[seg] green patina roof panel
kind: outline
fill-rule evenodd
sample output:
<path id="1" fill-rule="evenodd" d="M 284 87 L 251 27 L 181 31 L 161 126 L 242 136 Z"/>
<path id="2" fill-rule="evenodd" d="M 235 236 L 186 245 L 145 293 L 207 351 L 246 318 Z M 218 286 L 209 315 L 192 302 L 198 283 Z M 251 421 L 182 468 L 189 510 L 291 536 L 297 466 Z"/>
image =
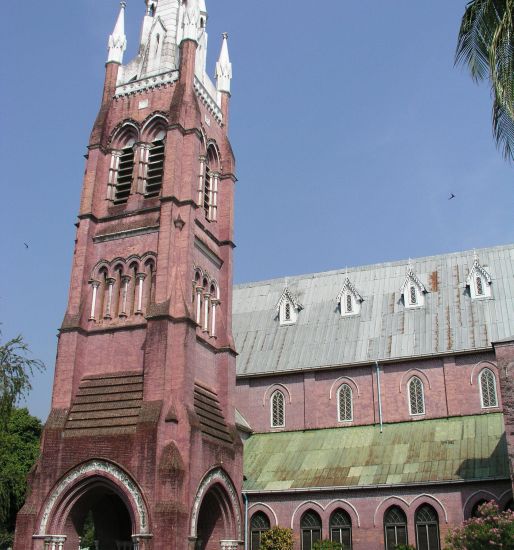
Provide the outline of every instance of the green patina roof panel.
<path id="1" fill-rule="evenodd" d="M 244 454 L 245 490 L 267 491 L 300 488 L 337 486 L 341 487 L 450 481 L 467 481 L 506 478 L 510 477 L 502 413 L 481 415 L 389 424 L 384 425 L 382 434 L 378 426 L 347 427 L 304 431 L 254 434 L 246 441 Z"/>

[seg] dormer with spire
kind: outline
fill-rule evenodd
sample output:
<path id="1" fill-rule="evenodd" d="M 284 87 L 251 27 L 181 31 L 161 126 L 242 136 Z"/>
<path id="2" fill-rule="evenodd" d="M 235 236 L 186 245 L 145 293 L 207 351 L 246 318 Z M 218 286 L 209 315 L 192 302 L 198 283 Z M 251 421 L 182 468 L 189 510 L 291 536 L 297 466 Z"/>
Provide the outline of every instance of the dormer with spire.
<path id="1" fill-rule="evenodd" d="M 123 55 L 127 46 L 127 41 L 125 33 L 125 27 L 124 22 L 126 2 L 122 1 L 120 4 L 120 11 L 112 34 L 110 35 L 108 43 L 108 54 L 107 63 L 113 62 L 121 64 L 123 61 Z"/>

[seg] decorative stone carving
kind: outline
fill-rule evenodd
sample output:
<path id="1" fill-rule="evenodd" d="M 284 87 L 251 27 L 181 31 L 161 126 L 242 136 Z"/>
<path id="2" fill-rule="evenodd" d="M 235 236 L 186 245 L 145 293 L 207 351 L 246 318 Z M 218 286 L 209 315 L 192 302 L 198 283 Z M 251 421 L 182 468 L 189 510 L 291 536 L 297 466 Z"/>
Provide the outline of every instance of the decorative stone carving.
<path id="1" fill-rule="evenodd" d="M 210 472 L 205 476 L 200 485 L 195 498 L 192 511 L 191 527 L 190 536 L 192 539 L 197 537 L 197 526 L 200 508 L 204 498 L 209 488 L 217 482 L 220 482 L 223 487 L 227 492 L 232 508 L 237 529 L 237 536 L 242 541 L 242 530 L 238 496 L 235 488 L 231 480 L 228 476 L 222 469 L 218 468 Z M 226 542 L 235 542 L 233 541 L 223 541 Z"/>
<path id="2" fill-rule="evenodd" d="M 52 492 L 46 502 L 38 530 L 39 536 L 45 536 L 48 523 L 56 503 L 64 493 L 79 479 L 87 475 L 106 474 L 115 479 L 122 485 L 133 502 L 139 518 L 139 527 L 142 535 L 148 534 L 148 515 L 145 503 L 140 490 L 131 478 L 115 464 L 100 460 L 93 460 L 77 467 L 67 474 L 59 483 Z"/>

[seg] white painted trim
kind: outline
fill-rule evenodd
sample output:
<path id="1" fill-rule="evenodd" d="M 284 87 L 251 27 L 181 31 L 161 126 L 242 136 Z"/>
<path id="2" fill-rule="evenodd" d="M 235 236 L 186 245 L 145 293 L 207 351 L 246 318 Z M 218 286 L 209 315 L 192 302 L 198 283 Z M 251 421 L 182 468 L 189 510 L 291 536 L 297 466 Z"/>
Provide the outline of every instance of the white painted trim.
<path id="1" fill-rule="evenodd" d="M 338 378 L 338 379 L 334 381 L 330 389 L 329 395 L 329 399 L 331 400 L 334 389 L 337 386 L 339 389 L 339 386 L 346 382 L 354 385 L 354 389 L 355 389 L 357 393 L 357 397 L 360 397 L 360 389 L 358 385 L 353 378 L 345 376 L 343 376 Z"/>
<path id="2" fill-rule="evenodd" d="M 262 405 L 265 406 L 267 398 L 268 399 L 270 399 L 272 392 L 273 394 L 276 389 L 282 389 L 287 393 L 289 400 L 289 404 L 293 403 L 292 402 L 292 397 L 290 392 L 288 388 L 283 384 L 279 383 L 277 384 L 273 384 L 271 385 L 265 390 L 262 402 Z"/>
<path id="3" fill-rule="evenodd" d="M 410 506 L 408 502 L 404 499 L 398 496 L 389 496 L 391 497 L 387 497 L 380 502 L 376 508 L 375 511 L 373 518 L 373 526 L 376 527 L 376 520 L 377 514 L 379 510 L 386 502 L 391 501 L 399 501 L 403 503 L 407 508 L 407 510 L 408 510 Z M 406 511 L 402 509 L 406 515 L 407 517 L 407 513 Z M 386 508 L 390 507 L 388 505 Z M 391 506 L 393 505 L 392 503 Z"/>
<path id="4" fill-rule="evenodd" d="M 409 506 L 413 506 L 415 502 L 419 499 L 425 498 L 426 499 L 431 499 L 439 504 L 444 513 L 445 523 L 448 523 L 448 518 L 447 511 L 445 507 L 440 500 L 433 496 L 425 493 L 422 494 L 417 496 L 412 499 Z M 423 503 L 430 504 L 430 502 L 429 502 L 425 502 Z M 419 506 L 415 507 L 419 509 Z"/>
<path id="5" fill-rule="evenodd" d="M 293 524 L 294 526 L 294 523 L 295 517 L 299 509 L 303 506 L 311 506 L 318 507 L 322 514 L 324 512 L 324 508 L 321 504 L 317 502 L 312 500 L 308 500 L 303 502 L 297 506 L 292 515 L 291 520 L 291 529 L 294 529 Z"/>
<path id="6" fill-rule="evenodd" d="M 250 511 L 253 507 L 259 506 L 263 507 L 269 510 L 273 515 L 274 520 L 275 522 L 275 526 L 278 526 L 278 519 L 276 514 L 274 510 L 268 505 L 264 503 L 260 502 L 259 502 L 249 506 L 248 510 Z M 250 527 L 250 523 L 248 526 Z"/>
<path id="7" fill-rule="evenodd" d="M 343 504 L 349 507 L 354 513 L 357 519 L 357 526 L 359 527 L 361 526 L 360 521 L 360 516 L 356 508 L 349 501 L 341 499 L 335 499 L 331 501 L 325 506 L 324 511 L 328 510 L 333 504 Z M 344 509 L 341 505 L 341 509 L 343 509 L 344 511 Z M 330 523 L 330 519 L 329 517 L 329 521 Z"/>
<path id="8" fill-rule="evenodd" d="M 464 516 L 465 515 L 466 515 L 468 503 L 476 496 L 481 494 L 485 495 L 489 495 L 493 498 L 491 499 L 496 501 L 496 503 L 499 503 L 499 499 L 491 492 L 483 489 L 479 489 L 481 490 L 476 491 L 469 496 L 466 500 L 462 508 Z M 481 499 L 476 499 L 479 500 Z"/>

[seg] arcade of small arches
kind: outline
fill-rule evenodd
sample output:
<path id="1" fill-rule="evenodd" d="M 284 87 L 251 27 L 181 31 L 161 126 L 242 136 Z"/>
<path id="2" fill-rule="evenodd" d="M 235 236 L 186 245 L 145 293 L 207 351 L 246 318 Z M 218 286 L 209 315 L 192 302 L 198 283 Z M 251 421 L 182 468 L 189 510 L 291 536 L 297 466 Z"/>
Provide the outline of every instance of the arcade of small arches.
<path id="1" fill-rule="evenodd" d="M 485 367 L 480 370 L 478 377 L 481 409 L 487 409 L 499 407 L 496 376 L 490 367 Z M 425 386 L 428 381 L 423 382 L 421 376 L 413 375 L 408 378 L 406 385 L 408 397 L 408 409 L 410 417 L 426 415 L 425 397 Z M 341 423 L 354 421 L 354 388 L 349 383 L 345 382 L 338 387 L 336 394 L 337 410 L 337 420 Z M 270 428 L 286 428 L 286 400 L 282 389 L 275 389 L 269 398 L 270 414 Z"/>
<path id="2" fill-rule="evenodd" d="M 220 295 L 219 286 L 216 280 L 209 276 L 207 272 L 198 267 L 194 267 L 194 277 L 192 283 L 192 302 L 194 306 L 195 316 L 196 323 L 201 327 L 203 332 L 207 334 L 211 337 L 216 337 L 216 328 L 217 310 L 220 305 Z"/>
<path id="3" fill-rule="evenodd" d="M 125 204 L 133 193 L 149 198 L 160 196 L 164 178 L 166 149 L 166 135 L 168 124 L 166 117 L 161 114 L 154 114 L 141 125 L 132 120 L 125 121 L 116 128 L 110 140 L 111 152 L 107 190 L 107 199 L 114 205 Z M 218 217 L 218 192 L 221 169 L 221 157 L 215 141 L 208 141 L 202 133 L 202 152 L 198 159 L 198 182 L 196 192 L 196 206 L 203 211 L 207 221 L 216 222 Z"/>
<path id="4" fill-rule="evenodd" d="M 155 289 L 156 255 L 152 253 L 147 253 L 141 257 L 137 256 L 132 256 L 126 259 L 118 258 L 110 262 L 100 261 L 94 269 L 89 283 L 91 288 L 90 314 L 89 321 L 107 321 L 115 319 L 123 319 L 134 316 L 143 316 L 147 313 L 149 305 L 155 301 Z"/>

